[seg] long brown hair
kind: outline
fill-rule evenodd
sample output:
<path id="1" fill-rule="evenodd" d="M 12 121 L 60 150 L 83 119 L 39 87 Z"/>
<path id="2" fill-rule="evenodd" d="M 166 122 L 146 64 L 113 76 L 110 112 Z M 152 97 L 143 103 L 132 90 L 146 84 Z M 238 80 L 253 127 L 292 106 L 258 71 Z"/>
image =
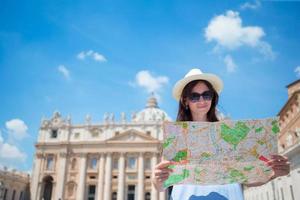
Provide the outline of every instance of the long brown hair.
<path id="1" fill-rule="evenodd" d="M 205 80 L 196 80 L 189 82 L 184 88 L 181 95 L 181 97 L 179 103 L 179 107 L 176 121 L 193 121 L 192 115 L 190 109 L 188 108 L 186 109 L 185 103 L 187 99 L 187 97 L 191 94 L 192 90 L 197 84 L 197 83 L 202 82 L 214 93 L 210 109 L 207 114 L 207 118 L 209 122 L 212 122 L 219 121 L 216 114 L 216 107 L 218 103 L 219 96 L 218 94 L 211 84 L 211 83 Z"/>

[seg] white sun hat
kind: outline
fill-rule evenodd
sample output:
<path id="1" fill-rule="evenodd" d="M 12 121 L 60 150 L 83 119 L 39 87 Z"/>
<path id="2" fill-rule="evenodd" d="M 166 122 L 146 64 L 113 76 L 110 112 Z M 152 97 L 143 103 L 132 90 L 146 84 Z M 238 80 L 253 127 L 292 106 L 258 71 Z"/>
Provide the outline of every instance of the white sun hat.
<path id="1" fill-rule="evenodd" d="M 193 69 L 192 69 L 186 74 L 184 78 L 180 80 L 174 85 L 173 90 L 173 97 L 178 101 L 180 100 L 181 94 L 185 86 L 190 82 L 196 80 L 205 80 L 211 83 L 213 87 L 217 92 L 219 95 L 223 88 L 223 82 L 217 75 L 209 73 L 203 73 L 200 69 L 196 68 L 195 68 Z"/>

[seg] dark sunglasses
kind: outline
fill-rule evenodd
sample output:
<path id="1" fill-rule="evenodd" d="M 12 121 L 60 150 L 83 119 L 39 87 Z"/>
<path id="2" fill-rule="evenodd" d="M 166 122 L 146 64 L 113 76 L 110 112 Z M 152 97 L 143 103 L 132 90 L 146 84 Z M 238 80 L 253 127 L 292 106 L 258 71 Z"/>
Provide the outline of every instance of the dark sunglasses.
<path id="1" fill-rule="evenodd" d="M 202 93 L 201 94 L 196 92 L 193 92 L 188 96 L 189 100 L 193 101 L 191 102 L 195 102 L 199 101 L 201 96 L 202 96 L 203 100 L 208 101 L 212 100 L 212 99 L 214 95 L 213 91 L 206 91 Z"/>

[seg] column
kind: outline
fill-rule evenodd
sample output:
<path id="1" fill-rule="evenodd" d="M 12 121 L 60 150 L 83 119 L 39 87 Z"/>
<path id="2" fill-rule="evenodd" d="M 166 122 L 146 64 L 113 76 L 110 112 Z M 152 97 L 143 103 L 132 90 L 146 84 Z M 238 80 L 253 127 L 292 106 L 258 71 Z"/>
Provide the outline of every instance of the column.
<path id="1" fill-rule="evenodd" d="M 67 154 L 65 153 L 60 153 L 59 164 L 59 166 L 57 172 L 58 176 L 57 177 L 57 186 L 56 199 L 64 199 L 64 192 L 65 180 L 66 168 L 66 164 Z"/>
<path id="2" fill-rule="evenodd" d="M 166 189 L 164 192 L 160 192 L 159 195 L 159 200 L 165 200 L 166 198 L 166 191 L 165 193 Z"/>
<path id="3" fill-rule="evenodd" d="M 297 188 L 300 188 L 300 177 L 299 168 L 296 168 L 290 171 L 292 172 L 290 173 L 292 178 L 292 182 L 294 194 L 294 199 L 300 199 L 300 190 Z M 294 162 L 296 162 L 295 160 Z"/>
<path id="4" fill-rule="evenodd" d="M 41 159 L 43 159 L 43 158 L 42 154 L 38 154 L 38 152 L 36 155 L 34 169 L 32 177 L 32 186 L 31 191 L 32 199 L 34 200 L 39 199 L 39 194 L 40 196 L 39 192 L 40 193 L 38 189 L 39 187 L 39 175 L 41 171 L 40 169 L 41 165 Z"/>
<path id="5" fill-rule="evenodd" d="M 103 200 L 103 193 L 104 177 L 104 164 L 105 158 L 103 152 L 100 156 L 100 161 L 98 167 L 99 167 L 98 172 L 98 177 L 97 194 L 98 200 Z"/>
<path id="6" fill-rule="evenodd" d="M 141 153 L 139 154 L 138 163 L 138 198 L 136 199 L 140 200 L 144 200 L 144 195 L 145 197 L 144 192 L 144 162 L 143 153 Z"/>
<path id="7" fill-rule="evenodd" d="M 41 190 L 42 192 L 42 183 L 38 183 L 38 184 L 37 188 L 38 186 L 37 191 L 35 198 L 36 200 L 40 200 L 42 197 Z"/>
<path id="8" fill-rule="evenodd" d="M 118 165 L 118 187 L 117 196 L 117 200 L 122 200 L 126 199 L 124 197 L 125 179 L 125 159 L 123 151 L 122 153 L 121 151 L 119 160 Z"/>
<path id="9" fill-rule="evenodd" d="M 112 157 L 111 153 L 107 153 L 106 159 L 105 176 L 104 194 L 104 200 L 111 200 L 111 181 L 112 165 L 111 167 L 112 161 Z"/>
<path id="10" fill-rule="evenodd" d="M 152 182 L 151 187 L 151 200 L 157 200 L 158 194 L 158 192 L 154 186 Z M 152 173 L 154 169 L 154 168 L 157 163 L 157 154 L 155 153 L 153 153 L 151 161 L 152 167 L 151 167 L 152 169 Z"/>
<path id="11" fill-rule="evenodd" d="M 79 155 L 80 157 L 80 164 L 79 181 L 77 191 L 77 196 L 78 200 L 84 200 L 85 194 L 85 187 L 86 175 L 85 177 L 86 173 L 86 165 L 87 155 L 85 154 L 81 154 Z"/>

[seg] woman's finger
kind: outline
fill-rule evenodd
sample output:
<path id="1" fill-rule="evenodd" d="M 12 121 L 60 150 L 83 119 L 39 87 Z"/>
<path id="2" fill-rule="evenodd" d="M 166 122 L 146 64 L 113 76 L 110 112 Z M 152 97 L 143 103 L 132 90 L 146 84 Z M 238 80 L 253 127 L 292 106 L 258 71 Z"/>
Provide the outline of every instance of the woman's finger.
<path id="1" fill-rule="evenodd" d="M 168 167 L 168 166 L 173 164 L 173 162 L 171 161 L 163 160 L 163 161 L 158 164 L 157 164 L 155 168 L 162 169 Z"/>
<path id="2" fill-rule="evenodd" d="M 288 161 L 288 157 L 280 155 L 274 154 L 276 155 L 271 155 L 271 159 L 274 160 L 272 159 L 277 160 L 284 161 Z"/>
<path id="3" fill-rule="evenodd" d="M 268 166 L 290 166 L 290 164 L 289 163 L 275 162 L 273 163 L 272 163 Z"/>
<path id="4" fill-rule="evenodd" d="M 174 170 L 168 169 L 163 169 L 165 170 L 157 169 L 159 170 L 155 170 L 154 173 L 155 175 L 163 173 L 170 173 Z"/>
<path id="5" fill-rule="evenodd" d="M 154 177 L 158 177 L 156 178 L 163 176 L 169 176 L 169 173 L 159 173 L 154 175 L 156 176 Z"/>

